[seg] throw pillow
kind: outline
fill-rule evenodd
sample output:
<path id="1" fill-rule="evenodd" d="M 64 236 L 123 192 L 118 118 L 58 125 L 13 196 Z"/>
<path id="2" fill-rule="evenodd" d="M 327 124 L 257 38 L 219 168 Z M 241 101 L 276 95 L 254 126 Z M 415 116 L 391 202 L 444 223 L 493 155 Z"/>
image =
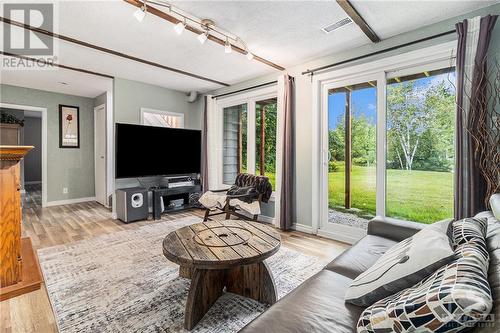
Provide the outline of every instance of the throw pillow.
<path id="1" fill-rule="evenodd" d="M 450 221 L 443 221 L 436 225 L 427 226 L 413 236 L 406 239 L 395 245 L 379 258 L 374 265 L 357 277 L 351 284 L 347 291 L 345 298 L 346 302 L 361 306 L 368 306 L 381 299 L 414 285 L 434 272 L 439 268 L 453 260 L 455 257 L 447 232 Z"/>
<path id="2" fill-rule="evenodd" d="M 414 286 L 381 300 L 364 310 L 358 321 L 357 328 L 358 333 L 395 332 L 457 332 L 469 329 L 488 316 L 493 304 L 490 287 L 487 278 L 489 259 L 485 238 L 487 225 L 486 220 L 480 219 L 465 219 L 454 223 L 453 230 L 454 240 L 460 243 L 456 248 L 457 259 L 439 269 L 433 274 Z"/>

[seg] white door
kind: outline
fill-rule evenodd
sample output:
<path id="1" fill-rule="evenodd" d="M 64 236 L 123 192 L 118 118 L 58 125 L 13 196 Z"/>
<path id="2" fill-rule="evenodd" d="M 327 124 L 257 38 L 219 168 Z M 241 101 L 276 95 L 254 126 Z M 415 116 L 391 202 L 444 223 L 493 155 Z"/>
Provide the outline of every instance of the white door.
<path id="1" fill-rule="evenodd" d="M 95 147 L 95 191 L 96 201 L 107 207 L 106 192 L 106 109 L 104 104 L 94 108 Z"/>

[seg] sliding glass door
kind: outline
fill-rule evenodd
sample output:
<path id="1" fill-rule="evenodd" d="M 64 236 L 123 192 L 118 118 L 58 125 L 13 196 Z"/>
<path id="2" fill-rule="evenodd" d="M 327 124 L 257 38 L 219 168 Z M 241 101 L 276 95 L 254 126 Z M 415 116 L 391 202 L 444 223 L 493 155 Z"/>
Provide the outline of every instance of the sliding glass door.
<path id="1" fill-rule="evenodd" d="M 412 74 L 400 75 L 391 72 L 387 79 L 387 131 L 386 216 L 426 223 L 430 223 L 453 216 L 453 178 L 454 156 L 455 100 L 455 75 L 454 68 L 447 67 L 431 70 L 415 70 Z"/>
<path id="2" fill-rule="evenodd" d="M 376 158 L 377 136 L 377 79 L 366 81 L 340 82 L 328 89 L 328 93 L 326 101 L 328 113 L 323 134 L 327 160 L 323 169 L 323 174 L 326 202 L 324 212 L 325 223 L 321 225 L 322 231 L 338 236 L 340 240 L 355 238 L 364 234 L 367 227 L 368 220 L 376 214 Z"/>
<path id="3" fill-rule="evenodd" d="M 319 172 L 319 213 L 318 234 L 352 243 L 366 234 L 368 220 L 377 215 L 429 224 L 453 216 L 453 185 L 455 118 L 455 69 L 447 59 L 410 66 L 403 66 L 399 69 L 383 70 L 357 78 L 332 81 L 320 86 L 321 96 Z"/>

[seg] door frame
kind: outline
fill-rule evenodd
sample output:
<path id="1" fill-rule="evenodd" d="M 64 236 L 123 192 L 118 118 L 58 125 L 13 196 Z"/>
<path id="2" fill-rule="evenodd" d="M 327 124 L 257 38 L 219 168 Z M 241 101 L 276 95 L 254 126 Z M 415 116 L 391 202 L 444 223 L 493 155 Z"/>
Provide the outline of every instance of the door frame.
<path id="1" fill-rule="evenodd" d="M 7 108 L 25 111 L 32 111 L 41 112 L 42 116 L 42 145 L 41 150 L 42 154 L 42 207 L 48 206 L 47 196 L 48 190 L 47 188 L 48 184 L 47 154 L 47 132 L 48 125 L 47 114 L 47 108 L 34 106 L 15 104 L 6 103 L 0 102 L 0 108 Z"/>
<path id="2" fill-rule="evenodd" d="M 386 174 L 385 170 L 386 156 L 386 73 L 441 61 L 453 61 L 456 48 L 456 39 L 443 43 L 372 61 L 314 75 L 312 81 L 312 174 L 312 233 L 332 238 L 339 239 L 337 234 L 322 232 L 320 228 L 324 212 L 323 201 L 324 191 L 321 176 L 325 161 L 325 155 L 322 144 L 322 122 L 324 122 L 324 113 L 329 111 L 325 107 L 325 87 L 344 81 L 361 80 L 367 77 L 377 77 L 377 146 L 376 213 L 380 216 L 385 216 L 385 200 Z M 351 235 L 343 240 L 352 243 L 356 238 Z"/>
<path id="3" fill-rule="evenodd" d="M 220 188 L 229 187 L 223 184 L 223 154 L 224 108 L 234 106 L 245 104 L 247 105 L 247 172 L 251 174 L 255 174 L 256 149 L 256 142 L 255 129 L 256 131 L 255 105 L 258 101 L 269 98 L 277 98 L 276 149 L 276 174 L 275 172 L 276 188 L 271 197 L 270 201 L 274 202 L 274 211 L 275 215 L 271 222 L 276 226 L 279 226 L 281 190 L 282 150 L 283 146 L 282 139 L 284 128 L 283 120 L 284 116 L 283 100 L 284 84 L 284 76 L 280 75 L 276 84 L 247 92 L 222 98 L 216 100 L 217 124 L 217 155 L 216 159 L 219 167 L 217 167 L 217 183 Z"/>
<path id="4" fill-rule="evenodd" d="M 104 103 L 97 106 L 93 108 L 94 114 L 94 169 L 95 191 L 95 197 L 97 202 L 108 208 L 109 208 L 107 190 L 107 181 L 108 177 L 107 172 L 107 158 L 108 153 L 107 140 L 107 115 L 106 104 Z M 97 167 L 97 162 L 99 157 L 97 153 L 98 138 L 97 135 L 97 119 L 96 112 L 102 109 L 104 113 L 103 116 L 105 122 L 104 127 L 104 137 L 99 139 L 104 140 L 105 153 L 104 151 L 104 196 L 105 194 L 104 202 L 99 202 L 97 195 L 97 176 L 96 178 L 98 172 Z"/>
<path id="5" fill-rule="evenodd" d="M 321 152 L 320 172 L 319 175 L 320 192 L 319 196 L 320 200 L 319 206 L 320 218 L 317 228 L 317 234 L 321 236 L 330 237 L 334 237 L 338 240 L 352 244 L 366 235 L 366 230 L 349 226 L 338 224 L 332 224 L 328 222 L 329 211 L 328 198 L 329 194 L 328 173 L 328 166 L 329 162 L 328 153 L 329 137 L 328 118 L 329 90 L 352 85 L 365 82 L 377 82 L 377 112 L 376 135 L 376 153 L 377 157 L 376 170 L 377 179 L 376 190 L 377 215 L 380 211 L 379 202 L 379 197 L 384 195 L 382 184 L 385 184 L 385 163 L 379 165 L 380 160 L 385 158 L 385 150 L 379 142 L 379 137 L 385 135 L 385 121 L 382 122 L 378 120 L 379 114 L 385 114 L 385 110 L 379 111 L 380 104 L 378 96 L 379 92 L 379 86 L 383 84 L 385 90 L 385 81 L 378 72 L 365 75 L 360 75 L 332 81 L 321 86 L 321 96 L 320 133 L 319 144 Z"/>

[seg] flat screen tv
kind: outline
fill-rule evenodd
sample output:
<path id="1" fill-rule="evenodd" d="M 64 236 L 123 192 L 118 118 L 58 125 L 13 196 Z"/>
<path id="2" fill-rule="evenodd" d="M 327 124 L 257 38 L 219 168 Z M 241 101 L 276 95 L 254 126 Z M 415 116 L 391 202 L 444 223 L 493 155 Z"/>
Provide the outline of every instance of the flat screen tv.
<path id="1" fill-rule="evenodd" d="M 196 130 L 180 129 L 128 124 L 116 123 L 116 178 L 134 178 L 152 176 L 168 176 L 181 175 L 195 173 L 200 173 L 201 165 L 201 130 Z"/>

